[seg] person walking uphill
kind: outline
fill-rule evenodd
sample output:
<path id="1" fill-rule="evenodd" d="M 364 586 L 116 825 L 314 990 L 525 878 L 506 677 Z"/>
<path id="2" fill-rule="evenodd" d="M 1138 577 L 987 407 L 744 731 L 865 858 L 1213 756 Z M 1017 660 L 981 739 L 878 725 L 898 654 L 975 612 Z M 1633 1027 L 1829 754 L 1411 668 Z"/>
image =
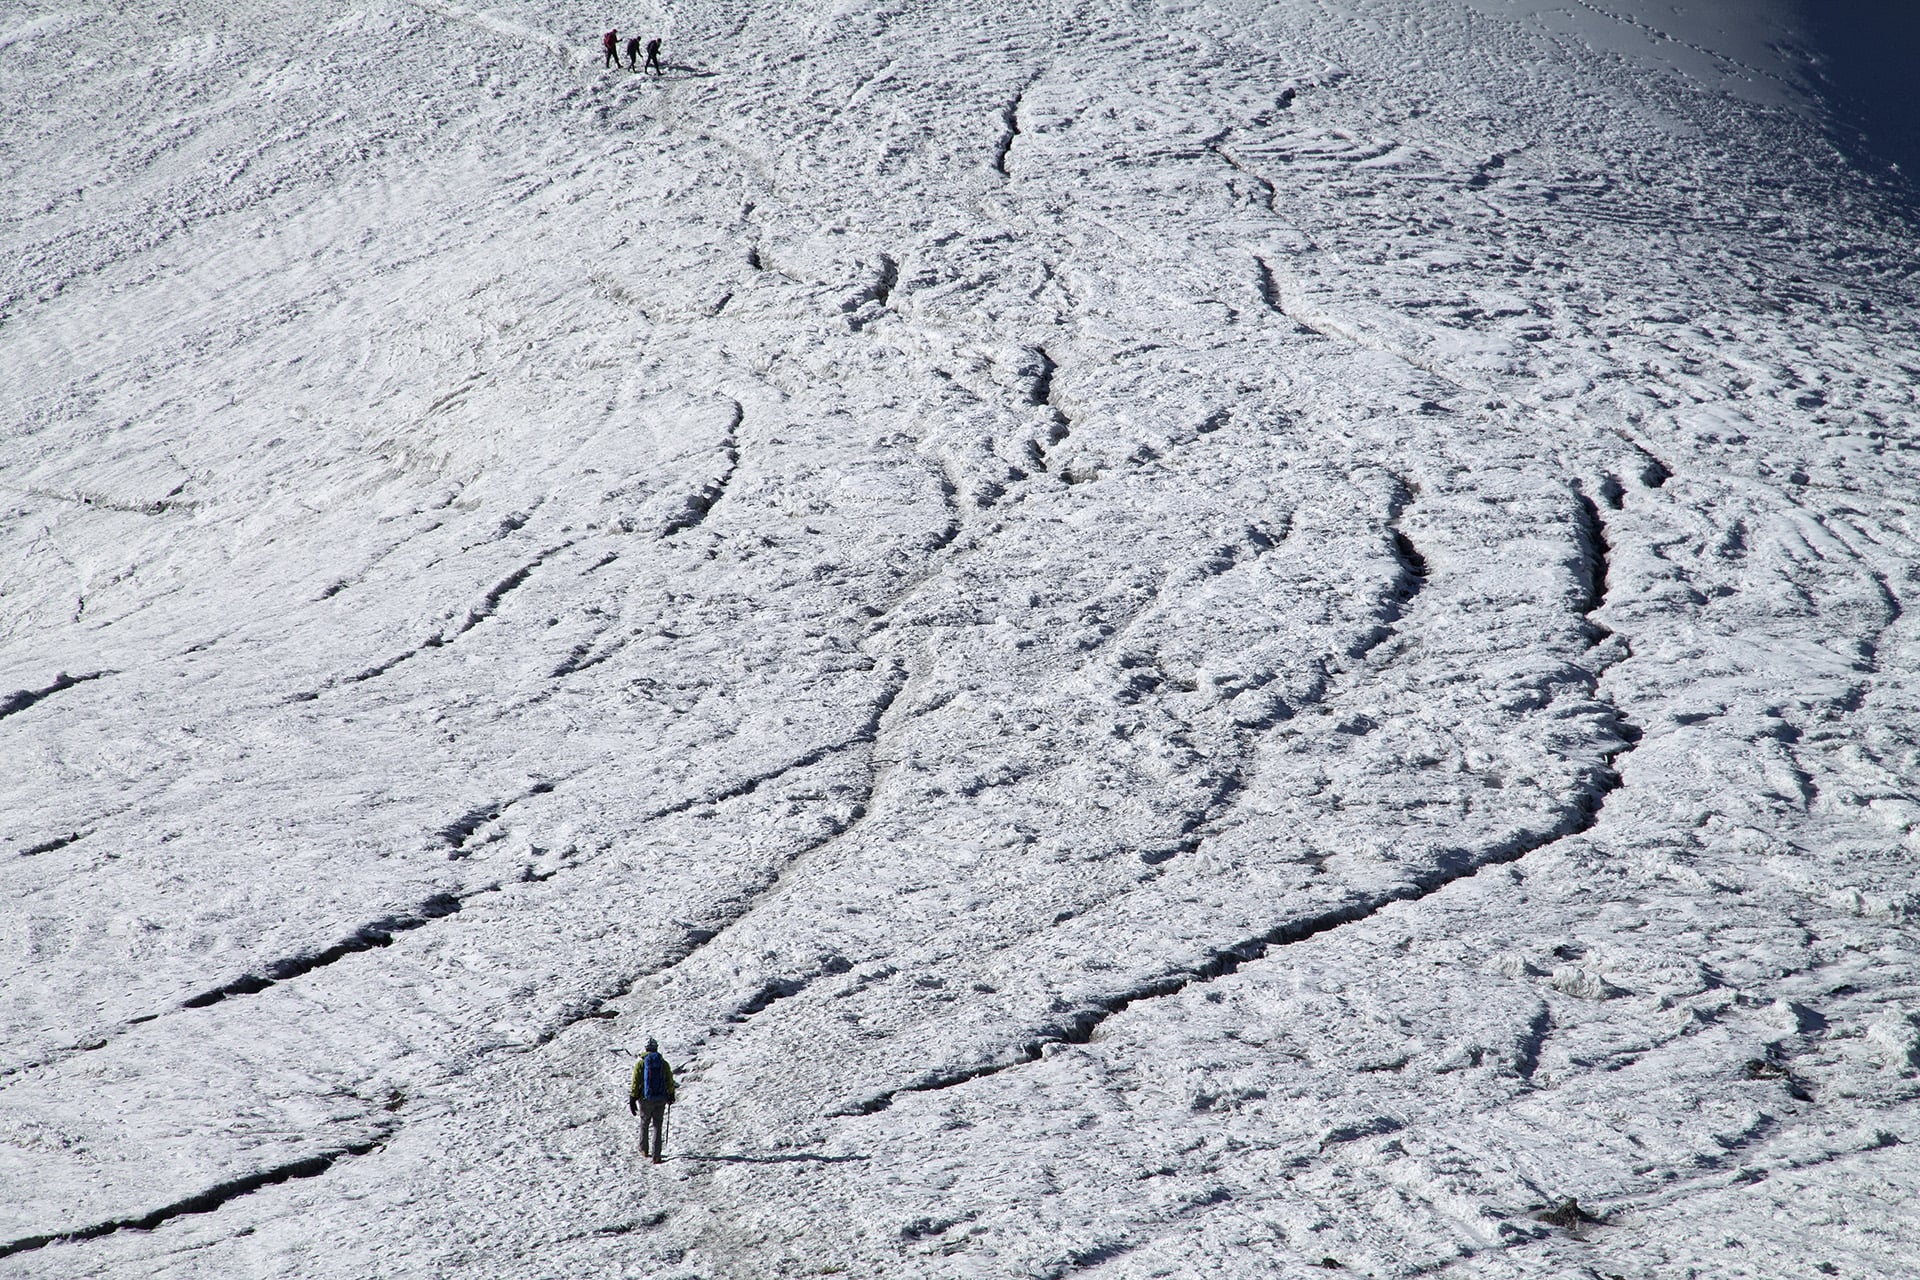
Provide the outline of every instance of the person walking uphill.
<path id="1" fill-rule="evenodd" d="M 603 36 L 603 51 L 604 57 L 603 68 L 610 68 L 618 63 L 618 48 L 617 29 L 607 31 Z"/>
<path id="2" fill-rule="evenodd" d="M 646 67 L 654 72 L 657 76 L 663 74 L 660 56 L 661 38 L 655 37 L 648 41 L 646 47 Z"/>
<path id="3" fill-rule="evenodd" d="M 658 1051 L 657 1041 L 649 1037 L 645 1053 L 635 1065 L 630 1092 L 630 1111 L 642 1116 L 642 1154 L 650 1154 L 654 1163 L 661 1163 L 667 1108 L 675 1101 L 676 1087 L 671 1067 Z M 649 1153 L 649 1132 L 651 1128 L 652 1143 Z"/>

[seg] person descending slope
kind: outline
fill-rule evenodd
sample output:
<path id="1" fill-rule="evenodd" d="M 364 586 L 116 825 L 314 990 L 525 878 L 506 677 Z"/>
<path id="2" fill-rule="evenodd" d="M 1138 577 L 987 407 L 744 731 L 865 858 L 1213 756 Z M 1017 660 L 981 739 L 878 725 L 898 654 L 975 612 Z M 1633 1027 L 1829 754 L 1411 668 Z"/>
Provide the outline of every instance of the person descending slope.
<path id="1" fill-rule="evenodd" d="M 641 49 L 641 40 L 637 37 L 631 37 L 626 43 L 625 52 L 628 68 L 630 72 L 639 70 L 639 56 Z"/>
<path id="2" fill-rule="evenodd" d="M 658 1050 L 657 1042 L 649 1037 L 644 1054 L 635 1065 L 630 1091 L 629 1110 L 642 1116 L 642 1154 L 649 1155 L 649 1128 L 652 1134 L 651 1159 L 656 1163 L 661 1162 L 667 1109 L 676 1099 L 676 1086 L 671 1068 Z"/>
<path id="3" fill-rule="evenodd" d="M 603 51 L 604 57 L 603 68 L 609 68 L 618 62 L 618 51 L 617 28 L 605 33 L 603 37 Z"/>
<path id="4" fill-rule="evenodd" d="M 655 37 L 648 41 L 646 47 L 647 62 L 645 66 L 657 75 L 663 74 L 662 65 L 660 58 L 661 38 Z"/>

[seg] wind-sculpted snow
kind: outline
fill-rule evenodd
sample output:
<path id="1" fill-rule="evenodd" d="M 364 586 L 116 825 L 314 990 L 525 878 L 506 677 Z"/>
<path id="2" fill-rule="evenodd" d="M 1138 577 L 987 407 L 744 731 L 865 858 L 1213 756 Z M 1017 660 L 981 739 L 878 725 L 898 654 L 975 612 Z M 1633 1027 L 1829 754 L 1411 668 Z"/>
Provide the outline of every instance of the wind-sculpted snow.
<path id="1" fill-rule="evenodd" d="M 1792 13 L 1454 0 L 1059 6 L 707 5 L 613 15 L 533 0 L 279 9 L 239 1 L 161 13 L 25 8 L 2 19 L 0 350 L 0 841 L 12 906 L 0 919 L 0 1272 L 10 1275 L 1059 1276 L 1915 1274 L 1920 998 L 1913 974 L 1920 824 L 1913 235 L 1900 189 L 1829 143 Z M 658 1036 L 682 1080 L 665 1165 L 642 1164 L 622 1102 L 634 1052 Z M 601 70 L 605 26 L 666 38 L 667 75 Z"/>

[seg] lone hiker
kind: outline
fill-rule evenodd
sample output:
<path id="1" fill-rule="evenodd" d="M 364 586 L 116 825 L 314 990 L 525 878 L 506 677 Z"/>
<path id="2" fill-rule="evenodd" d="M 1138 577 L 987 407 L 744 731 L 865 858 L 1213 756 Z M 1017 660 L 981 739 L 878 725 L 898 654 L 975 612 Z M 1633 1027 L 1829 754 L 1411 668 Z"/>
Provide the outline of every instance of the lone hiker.
<path id="1" fill-rule="evenodd" d="M 657 1042 L 649 1037 L 645 1053 L 636 1064 L 630 1089 L 629 1110 L 642 1116 L 642 1154 L 649 1154 L 649 1128 L 652 1134 L 651 1157 L 654 1163 L 661 1163 L 667 1110 L 676 1098 L 676 1086 L 671 1068 L 658 1050 Z"/>
<path id="2" fill-rule="evenodd" d="M 604 68 L 609 68 L 617 63 L 618 59 L 617 45 L 618 47 L 617 28 L 604 33 L 603 40 Z"/>
<path id="3" fill-rule="evenodd" d="M 646 67 L 658 75 L 664 74 L 660 57 L 661 40 L 658 36 L 649 40 L 646 45 Z"/>
<path id="4" fill-rule="evenodd" d="M 641 40 L 637 37 L 631 37 L 626 43 L 625 52 L 628 68 L 631 72 L 639 70 L 639 56 L 641 49 Z"/>

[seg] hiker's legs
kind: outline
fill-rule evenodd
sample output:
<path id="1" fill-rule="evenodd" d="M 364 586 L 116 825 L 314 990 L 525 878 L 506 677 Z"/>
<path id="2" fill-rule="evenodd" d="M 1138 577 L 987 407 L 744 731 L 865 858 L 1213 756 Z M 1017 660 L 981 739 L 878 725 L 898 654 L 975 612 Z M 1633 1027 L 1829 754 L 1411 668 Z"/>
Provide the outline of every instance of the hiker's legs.
<path id="1" fill-rule="evenodd" d="M 656 1161 L 662 1160 L 663 1130 L 665 1102 L 656 1100 L 642 1100 L 642 1153 Z"/>

